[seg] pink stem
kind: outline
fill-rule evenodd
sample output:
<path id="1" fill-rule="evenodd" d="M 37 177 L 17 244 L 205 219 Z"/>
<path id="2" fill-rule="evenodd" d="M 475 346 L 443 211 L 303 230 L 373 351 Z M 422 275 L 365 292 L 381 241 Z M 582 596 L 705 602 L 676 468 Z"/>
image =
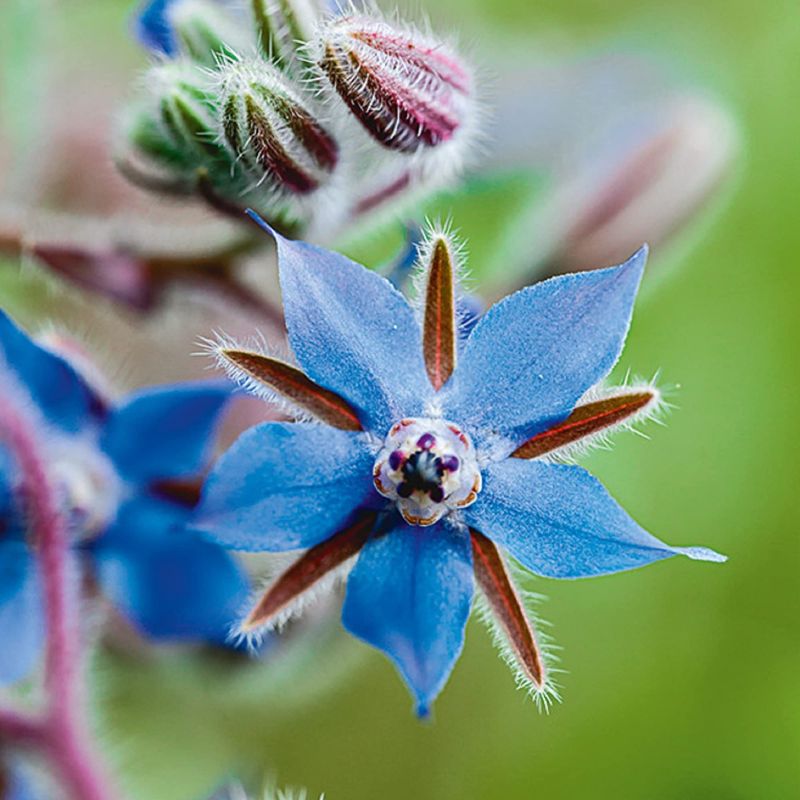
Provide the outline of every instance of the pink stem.
<path id="1" fill-rule="evenodd" d="M 67 528 L 35 434 L 35 426 L 23 403 L 15 403 L 11 396 L 15 394 L 12 388 L 0 395 L 0 431 L 18 466 L 21 476 L 21 491 L 28 515 L 30 536 L 35 545 L 42 577 L 47 634 L 45 683 L 49 706 L 44 720 L 37 722 L 5 712 L 0 719 L 0 733 L 3 733 L 2 719 L 10 730 L 26 735 L 20 743 L 35 745 L 49 755 L 74 800 L 110 800 L 114 796 L 108 785 L 104 772 L 96 762 L 83 716 L 83 695 L 80 677 L 80 632 L 75 613 L 77 608 L 70 579 L 70 554 Z"/>

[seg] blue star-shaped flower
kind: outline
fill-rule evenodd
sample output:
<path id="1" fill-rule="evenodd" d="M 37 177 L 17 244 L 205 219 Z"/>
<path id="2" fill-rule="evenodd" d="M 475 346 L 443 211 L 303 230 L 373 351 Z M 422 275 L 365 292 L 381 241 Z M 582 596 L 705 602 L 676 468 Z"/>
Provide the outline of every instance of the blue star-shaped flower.
<path id="1" fill-rule="evenodd" d="M 721 560 L 706 548 L 673 548 L 642 530 L 584 469 L 555 460 L 568 447 L 643 415 L 659 400 L 653 387 L 590 392 L 611 370 L 623 346 L 646 256 L 644 248 L 619 267 L 558 277 L 517 292 L 494 305 L 465 336 L 458 333 L 456 252 L 447 234 L 434 235 L 424 250 L 419 313 L 385 279 L 340 255 L 274 235 L 278 248 L 281 287 L 290 344 L 303 371 L 267 356 L 221 342 L 216 352 L 229 371 L 253 388 L 268 388 L 321 422 L 269 423 L 251 429 L 222 457 L 207 480 L 196 524 L 231 549 L 278 551 L 311 548 L 266 593 L 243 626 L 244 632 L 275 623 L 320 580 L 359 557 L 348 578 L 342 621 L 350 632 L 385 652 L 397 664 L 423 715 L 444 685 L 460 653 L 476 578 L 533 691 L 546 691 L 545 665 L 498 546 L 539 576 L 575 578 L 627 570 L 681 553 L 695 559 Z"/>
<path id="2" fill-rule="evenodd" d="M 37 344 L 0 311 L 0 391 L 9 391 L 32 407 L 33 417 L 41 420 L 41 435 L 76 548 L 84 555 L 103 591 L 142 632 L 154 638 L 222 641 L 248 590 L 244 575 L 224 549 L 185 528 L 197 498 L 198 479 L 206 464 L 219 419 L 231 396 L 230 386 L 215 381 L 156 387 L 133 393 L 114 405 L 107 403 L 65 358 Z M 24 499 L 19 496 L 19 477 L 12 457 L 0 441 L 0 639 L 7 644 L 0 649 L 0 685 L 20 679 L 28 673 L 42 651 L 43 625 L 39 579 L 35 556 L 27 539 Z"/>

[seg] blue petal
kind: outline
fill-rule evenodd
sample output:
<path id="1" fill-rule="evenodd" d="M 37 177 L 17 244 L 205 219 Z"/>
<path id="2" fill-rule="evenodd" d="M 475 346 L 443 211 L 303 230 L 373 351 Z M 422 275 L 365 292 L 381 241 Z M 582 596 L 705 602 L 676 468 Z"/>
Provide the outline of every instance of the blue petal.
<path id="1" fill-rule="evenodd" d="M 461 652 L 473 594 L 473 574 L 470 541 L 466 533 L 441 524 L 427 528 L 412 527 L 400 522 L 387 533 L 371 539 L 365 546 L 348 580 L 343 616 L 343 624 L 353 634 L 386 653 L 396 665 L 415 698 L 420 716 L 427 715 L 433 701 L 444 686 Z"/>
<path id="2" fill-rule="evenodd" d="M 363 425 L 382 437 L 399 418 L 419 415 L 432 392 L 422 358 L 421 331 L 414 313 L 404 298 L 386 279 L 338 254 L 305 243 L 290 241 L 272 232 L 277 243 L 284 310 L 291 347 L 309 377 L 348 400 L 357 409 Z"/>
<path id="3" fill-rule="evenodd" d="M 18 505 L 15 488 L 17 484 L 16 470 L 9 452 L 0 443 L 0 540 L 5 539 L 20 532 L 23 524 L 21 510 Z M 3 588 L 0 584 L 0 597 L 2 597 Z"/>
<path id="4" fill-rule="evenodd" d="M 24 541 L 11 541 L 0 542 L 0 643 L 0 685 L 11 684 L 26 677 L 33 669 L 42 652 L 44 639 L 44 620 L 41 602 L 41 590 L 38 571 L 33 557 Z"/>
<path id="5" fill-rule="evenodd" d="M 120 507 L 114 520 L 100 537 L 88 541 L 83 547 L 97 554 L 106 550 L 129 550 L 137 548 L 145 549 L 161 542 L 168 531 L 183 527 L 191 516 L 192 510 L 185 505 L 155 496 L 145 491 L 132 496 Z"/>
<path id="6" fill-rule="evenodd" d="M 479 321 L 467 341 L 450 385 L 445 387 L 444 412 L 446 417 L 471 428 L 479 441 L 492 433 L 499 434 L 518 444 L 567 415 L 582 395 L 609 372 L 619 356 L 630 322 L 633 305 L 648 250 L 644 247 L 619 267 L 556 277 L 517 292 L 493 306 Z"/>
<path id="7" fill-rule="evenodd" d="M 142 482 L 156 479 L 193 476 L 199 473 L 206 465 L 221 414 L 232 393 L 230 384 L 215 381 L 179 384 L 149 388 L 130 395 L 122 404 L 111 412 L 101 438 L 101 446 L 114 462 L 122 475 L 129 480 Z"/>
<path id="8" fill-rule="evenodd" d="M 69 432 L 76 432 L 103 414 L 104 404 L 66 360 L 35 343 L 31 338 L 12 322 L 4 312 L 0 311 L 0 359 L 18 378 L 49 423 Z"/>
<path id="9" fill-rule="evenodd" d="M 5 777 L 6 784 L 4 784 L 5 792 L 3 796 L 3 800 L 41 800 L 41 796 L 35 791 L 27 770 L 23 770 L 22 766 L 18 763 L 10 763 L 0 764 L 0 784 Z"/>
<path id="10" fill-rule="evenodd" d="M 134 22 L 134 31 L 136 36 L 144 46 L 153 51 L 172 57 L 177 55 L 177 41 L 168 16 L 169 8 L 176 0 L 151 0 L 145 4 L 137 15 Z"/>
<path id="11" fill-rule="evenodd" d="M 224 641 L 249 594 L 247 581 L 234 559 L 219 546 L 185 530 L 181 525 L 189 515 L 185 508 L 142 495 L 124 506 L 110 532 L 92 545 L 98 578 L 104 591 L 143 633 L 156 639 Z"/>
<path id="12" fill-rule="evenodd" d="M 457 298 L 457 311 L 459 323 L 459 334 L 462 341 L 466 341 L 481 318 L 485 310 L 485 304 L 477 295 L 471 294 L 463 294 Z"/>
<path id="13" fill-rule="evenodd" d="M 490 465 L 484 474 L 484 487 L 475 504 L 464 510 L 464 521 L 506 549 L 527 568 L 539 575 L 557 578 L 578 578 L 617 572 L 638 567 L 678 554 L 701 560 L 721 561 L 725 558 L 708 549 L 671 547 L 646 532 L 616 503 L 596 479 L 579 467 L 513 459 Z"/>
<path id="14" fill-rule="evenodd" d="M 310 547 L 324 540 L 341 528 L 356 508 L 378 496 L 372 485 L 373 456 L 368 449 L 365 434 L 338 430 L 319 425 L 295 423 L 267 423 L 253 428 L 246 432 L 217 463 L 206 483 L 193 526 L 210 534 L 220 543 L 231 548 L 256 551 L 280 551 Z"/>

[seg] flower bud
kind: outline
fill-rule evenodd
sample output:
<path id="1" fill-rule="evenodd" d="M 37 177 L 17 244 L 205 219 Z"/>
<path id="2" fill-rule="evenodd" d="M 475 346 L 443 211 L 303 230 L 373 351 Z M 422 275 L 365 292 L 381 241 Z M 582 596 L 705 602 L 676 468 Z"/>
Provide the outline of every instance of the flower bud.
<path id="1" fill-rule="evenodd" d="M 321 15 L 319 7 L 311 0 L 249 0 L 253 21 L 258 38 L 259 48 L 264 57 L 282 69 L 288 69 L 297 63 L 298 47 L 309 40 Z"/>
<path id="2" fill-rule="evenodd" d="M 454 139 L 459 131 L 465 129 L 472 116 L 472 80 L 469 71 L 456 55 L 443 43 L 412 31 L 397 29 L 380 20 L 357 16 L 348 16 L 332 20 L 322 31 L 316 45 L 315 60 L 328 82 L 371 136 L 384 147 L 405 153 L 414 153 L 425 147 L 436 147 Z"/>
<path id="3" fill-rule="evenodd" d="M 197 191 L 200 179 L 214 188 L 215 193 L 227 197 L 238 197 L 247 188 L 236 170 L 230 153 L 219 140 L 216 95 L 205 82 L 205 77 L 201 69 L 179 62 L 168 62 L 152 68 L 147 77 L 148 96 L 131 108 L 123 119 L 121 143 L 115 157 L 118 169 L 131 181 L 143 188 L 168 194 L 191 194 Z"/>
<path id="4" fill-rule="evenodd" d="M 250 174 L 258 180 L 264 180 L 278 193 L 286 195 L 305 195 L 312 192 L 327 180 L 338 162 L 338 145 L 274 68 L 263 61 L 229 65 L 224 75 L 220 95 L 220 114 L 223 141 Z"/>
<path id="5" fill-rule="evenodd" d="M 179 170 L 188 169 L 191 164 L 191 160 L 162 128 L 158 117 L 143 109 L 137 109 L 130 114 L 126 128 L 126 137 L 128 145 L 140 156 L 145 160 L 155 162 L 164 167 L 172 167 Z"/>
<path id="6" fill-rule="evenodd" d="M 223 59 L 237 59 L 236 51 L 246 48 L 248 42 L 241 30 L 214 0 L 181 0 L 172 5 L 168 12 L 168 19 L 179 49 L 196 63 L 213 68 Z"/>
<path id="7" fill-rule="evenodd" d="M 181 153 L 193 153 L 196 159 L 217 161 L 225 155 L 225 149 L 217 142 L 215 103 L 215 96 L 204 83 L 201 75 L 179 63 L 170 63 L 156 66 L 149 75 L 149 83 L 153 88 L 160 130 L 164 137 Z"/>
<path id="8" fill-rule="evenodd" d="M 635 137 L 627 136 L 627 147 L 612 147 L 613 157 L 598 147 L 598 154 L 562 184 L 551 201 L 549 218 L 542 224 L 557 236 L 555 260 L 560 270 L 571 271 L 617 262 L 637 247 L 644 230 L 651 245 L 657 245 L 666 240 L 692 218 L 716 191 L 727 174 L 737 149 L 737 134 L 735 126 L 727 111 L 709 100 L 694 95 L 673 99 L 640 123 L 642 128 Z M 563 224 L 565 209 L 569 209 L 570 225 Z M 621 137 L 615 129 L 612 139 L 615 144 Z"/>

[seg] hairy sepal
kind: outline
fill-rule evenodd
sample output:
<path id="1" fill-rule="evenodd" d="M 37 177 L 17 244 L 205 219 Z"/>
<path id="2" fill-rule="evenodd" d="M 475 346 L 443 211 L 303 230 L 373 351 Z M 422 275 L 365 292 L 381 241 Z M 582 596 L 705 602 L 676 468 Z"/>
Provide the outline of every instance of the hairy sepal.
<path id="1" fill-rule="evenodd" d="M 357 413 L 347 401 L 337 394 L 326 389 L 313 382 L 299 369 L 281 360 L 255 352 L 241 349 L 219 348 L 218 357 L 225 360 L 234 368 L 241 371 L 246 376 L 265 385 L 319 420 L 339 429 L 357 431 L 362 429 Z"/>
<path id="2" fill-rule="evenodd" d="M 604 444 L 615 431 L 632 429 L 637 423 L 657 416 L 665 406 L 660 390 L 652 383 L 638 383 L 627 387 L 605 388 L 596 388 L 587 393 L 568 417 L 561 422 L 536 435 L 518 447 L 511 455 L 516 458 L 530 459 L 544 456 L 569 461 L 594 445 Z"/>
<path id="3" fill-rule="evenodd" d="M 559 649 L 545 629 L 551 626 L 537 614 L 536 606 L 545 600 L 543 595 L 519 588 L 519 581 L 530 576 L 508 563 L 495 545 L 484 536 L 482 540 L 489 545 L 490 562 L 499 560 L 500 568 L 496 569 L 492 578 L 482 579 L 481 568 L 486 561 L 476 549 L 475 534 L 482 535 L 471 530 L 476 579 L 480 591 L 476 596 L 476 610 L 480 619 L 487 627 L 502 658 L 512 671 L 516 685 L 533 699 L 540 711 L 548 712 L 554 702 L 561 702 L 560 692 L 553 675 L 564 671 L 557 667 L 559 659 L 556 653 Z M 508 615 L 503 608 L 515 608 L 514 615 L 520 620 L 515 629 L 507 624 Z M 496 586 L 498 581 L 509 588 L 504 592 L 505 600 L 499 598 Z M 524 639 L 532 640 L 536 655 L 531 654 L 531 645 L 523 646 Z M 491 556 L 491 548 L 495 550 L 496 556 Z M 524 633 L 527 626 L 529 633 Z"/>
<path id="4" fill-rule="evenodd" d="M 256 631 L 265 631 L 278 627 L 297 615 L 308 602 L 334 584 L 344 576 L 372 532 L 375 522 L 375 514 L 366 514 L 354 524 L 344 529 L 325 541 L 307 551 L 270 585 L 241 625 L 240 634 L 247 636 Z"/>
<path id="5" fill-rule="evenodd" d="M 423 352 L 427 373 L 433 387 L 437 392 L 447 382 L 455 368 L 457 360 L 458 322 L 456 307 L 457 281 L 457 249 L 449 236 L 443 233 L 432 235 L 423 252 L 424 299 L 423 314 Z"/>

